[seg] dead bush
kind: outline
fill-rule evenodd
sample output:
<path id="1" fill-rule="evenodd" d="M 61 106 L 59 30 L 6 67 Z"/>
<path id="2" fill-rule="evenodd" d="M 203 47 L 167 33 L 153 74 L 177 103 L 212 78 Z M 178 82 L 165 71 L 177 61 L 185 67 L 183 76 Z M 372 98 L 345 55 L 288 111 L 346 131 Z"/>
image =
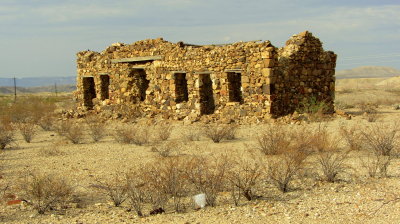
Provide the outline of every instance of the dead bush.
<path id="1" fill-rule="evenodd" d="M 265 165 L 259 160 L 254 159 L 256 156 L 250 152 L 247 152 L 251 155 L 249 159 L 244 155 L 236 156 L 232 158 L 232 168 L 227 173 L 227 178 L 230 183 L 231 192 L 231 196 L 235 204 L 238 205 L 242 195 L 249 201 L 250 201 L 256 198 L 255 192 L 255 188 L 260 185 L 263 173 L 265 173 Z"/>
<path id="2" fill-rule="evenodd" d="M 398 124 L 389 125 L 381 124 L 377 124 L 370 127 L 371 128 L 366 128 L 362 133 L 363 139 L 366 145 L 367 149 L 378 155 L 388 156 L 392 156 L 396 153 L 398 145 L 397 139 L 398 131 Z"/>
<path id="3" fill-rule="evenodd" d="M 30 122 L 25 122 L 27 123 L 19 123 L 17 126 L 17 127 L 19 130 L 24 139 L 27 143 L 30 143 L 34 136 L 36 135 L 37 131 L 36 126 L 35 124 Z"/>
<path id="4" fill-rule="evenodd" d="M 257 147 L 260 151 L 266 155 L 274 155 L 279 154 L 281 150 L 285 150 L 290 144 L 290 138 L 288 130 L 283 126 L 281 125 L 273 125 L 271 124 L 266 126 L 266 127 L 262 132 L 262 133 L 257 136 L 257 143 L 258 143 Z"/>
<path id="5" fill-rule="evenodd" d="M 45 115 L 53 113 L 55 108 L 55 101 L 51 98 L 46 98 L 33 96 L 24 97 L 20 98 L 14 103 L 10 104 L 10 105 L 7 109 L 10 115 L 13 122 L 17 123 L 32 122 L 37 124 L 41 117 L 45 116 Z"/>
<path id="6" fill-rule="evenodd" d="M 280 154 L 273 157 L 269 158 L 268 167 L 268 178 L 279 190 L 283 192 L 287 192 L 290 188 L 291 183 L 300 173 L 304 168 L 305 161 L 308 155 L 308 154 L 301 150 L 295 147 L 289 147 L 283 150 L 282 150 Z"/>
<path id="7" fill-rule="evenodd" d="M 363 167 L 367 170 L 368 176 L 374 178 L 378 176 L 381 177 L 387 177 L 387 170 L 389 165 L 390 165 L 392 158 L 392 156 L 387 156 L 381 155 L 374 153 L 367 153 L 369 154 L 365 157 L 360 157 L 361 162 Z"/>
<path id="8" fill-rule="evenodd" d="M 226 129 L 225 139 L 229 140 L 233 140 L 236 139 L 237 135 L 236 137 L 239 127 L 239 125 L 235 124 L 228 124 L 230 125 L 226 125 L 227 131 Z"/>
<path id="9" fill-rule="evenodd" d="M 4 149 L 15 141 L 15 135 L 14 137 L 15 131 L 14 133 L 14 128 L 11 123 L 0 122 L 0 150 L 2 150 Z"/>
<path id="10" fill-rule="evenodd" d="M 169 139 L 172 133 L 173 127 L 170 123 L 162 123 L 157 125 L 156 125 L 154 130 L 157 140 L 165 141 Z"/>
<path id="11" fill-rule="evenodd" d="M 200 140 L 201 132 L 200 128 L 193 126 L 191 127 L 190 128 L 186 130 L 182 133 L 185 139 L 185 140 L 192 141 L 198 141 Z"/>
<path id="12" fill-rule="evenodd" d="M 126 173 L 126 191 L 129 202 L 132 207 L 136 212 L 139 217 L 143 217 L 143 212 L 142 212 L 144 204 L 145 203 L 147 198 L 146 185 L 146 178 L 143 177 L 143 172 L 133 171 Z"/>
<path id="13" fill-rule="evenodd" d="M 39 214 L 44 214 L 46 211 L 56 209 L 66 204 L 70 200 L 73 193 L 73 188 L 68 181 L 56 175 L 36 174 L 31 174 L 22 187 L 24 194 L 24 199 L 28 200 L 28 204 L 32 205 L 36 209 Z"/>
<path id="14" fill-rule="evenodd" d="M 185 206 L 183 202 L 183 198 L 188 196 L 190 190 L 188 184 L 188 180 L 185 174 L 186 157 L 167 157 L 155 162 L 147 165 L 145 170 L 145 181 L 147 184 L 149 195 L 150 202 L 152 203 L 154 209 L 160 209 L 164 210 L 165 203 L 166 203 L 170 197 L 176 212 L 181 212 L 185 210 Z"/>
<path id="15" fill-rule="evenodd" d="M 78 144 L 78 143 L 82 142 L 84 136 L 84 131 L 81 126 L 81 125 L 71 120 L 66 120 L 68 121 L 63 121 L 59 124 L 57 128 L 57 132 L 59 135 L 64 137 L 70 141 L 74 144 Z"/>
<path id="16" fill-rule="evenodd" d="M 39 155 L 47 157 L 54 156 L 64 155 L 66 153 L 60 149 L 64 144 L 63 142 L 56 142 L 51 144 L 50 145 L 39 150 Z"/>
<path id="17" fill-rule="evenodd" d="M 150 136 L 151 138 L 150 131 L 152 130 L 149 130 L 148 126 L 143 125 L 139 124 L 134 124 L 136 125 L 122 125 L 115 128 L 114 137 L 115 140 L 120 143 L 141 145 L 150 143 Z"/>
<path id="18" fill-rule="evenodd" d="M 217 200 L 218 194 L 226 188 L 226 177 L 227 173 L 231 167 L 229 160 L 227 155 L 223 155 L 218 157 L 213 157 L 207 158 L 203 156 L 197 156 L 191 159 L 187 164 L 185 169 L 186 175 L 188 179 L 195 188 L 198 193 L 204 193 L 206 196 L 206 200 L 207 204 L 211 206 L 215 206 Z"/>
<path id="19" fill-rule="evenodd" d="M 86 123 L 88 127 L 89 133 L 94 142 L 97 142 L 104 138 L 107 134 L 107 127 L 105 122 L 100 120 L 100 118 L 96 116 L 90 116 L 85 119 L 85 123 Z"/>
<path id="20" fill-rule="evenodd" d="M 53 115 L 50 114 L 42 116 L 39 120 L 38 123 L 38 125 L 45 131 L 49 131 L 53 130 L 54 126 L 55 119 Z"/>
<path id="21" fill-rule="evenodd" d="M 225 125 L 217 124 L 212 124 L 204 127 L 204 131 L 203 132 L 206 137 L 210 139 L 215 143 L 219 143 L 221 140 L 225 138 L 228 132 L 227 130 L 228 130 L 226 126 Z"/>
<path id="22" fill-rule="evenodd" d="M 343 152 L 338 149 L 338 148 L 333 147 L 331 148 L 326 150 L 322 152 L 319 152 L 317 156 L 317 162 L 319 165 L 321 169 L 323 177 L 324 180 L 330 182 L 335 182 L 337 179 L 339 174 L 346 172 L 349 168 L 345 163 L 348 158 L 349 151 L 345 151 Z"/>
<path id="23" fill-rule="evenodd" d="M 362 137 L 361 128 L 359 127 L 354 126 L 352 127 L 347 127 L 342 125 L 341 127 L 340 125 L 340 133 L 345 142 L 350 150 L 352 150 L 357 151 L 362 149 L 362 144 L 363 140 Z"/>
<path id="24" fill-rule="evenodd" d="M 161 144 L 157 146 L 153 146 L 151 150 L 154 152 L 156 152 L 162 157 L 166 157 L 175 156 L 179 154 L 182 150 L 184 146 L 181 142 L 175 141 L 169 141 L 171 142 L 166 142 Z"/>
<path id="25" fill-rule="evenodd" d="M 97 189 L 104 194 L 113 202 L 114 206 L 119 207 L 128 197 L 127 192 L 127 188 L 125 183 L 125 179 L 120 176 L 121 175 L 115 174 L 111 179 L 104 181 L 97 181 L 96 184 L 95 184 L 91 186 Z"/>

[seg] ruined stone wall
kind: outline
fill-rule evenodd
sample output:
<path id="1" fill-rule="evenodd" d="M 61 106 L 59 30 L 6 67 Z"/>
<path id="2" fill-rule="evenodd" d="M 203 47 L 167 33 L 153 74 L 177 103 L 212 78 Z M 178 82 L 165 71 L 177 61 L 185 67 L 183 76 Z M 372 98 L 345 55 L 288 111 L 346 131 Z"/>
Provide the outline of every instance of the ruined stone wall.
<path id="1" fill-rule="evenodd" d="M 284 48 L 278 49 L 268 41 L 262 42 L 243 42 L 227 45 L 215 45 L 201 46 L 187 45 L 180 42 L 175 44 L 159 39 L 143 40 L 130 45 L 114 44 L 100 53 L 89 51 L 79 52 L 77 62 L 78 71 L 76 96 L 85 108 L 92 108 L 99 111 L 110 105 L 139 105 L 145 116 L 152 117 L 160 115 L 166 118 L 195 121 L 204 118 L 214 120 L 241 120 L 247 122 L 254 122 L 268 118 L 272 115 L 282 115 L 292 112 L 299 100 L 312 94 L 316 94 L 332 105 L 333 93 L 331 80 L 334 84 L 334 54 L 322 50 L 321 43 L 309 33 L 292 37 Z M 141 57 L 150 56 L 149 60 L 116 60 L 126 58 Z M 95 87 L 94 94 L 88 85 L 92 76 Z M 90 98 L 94 98 L 91 105 Z"/>

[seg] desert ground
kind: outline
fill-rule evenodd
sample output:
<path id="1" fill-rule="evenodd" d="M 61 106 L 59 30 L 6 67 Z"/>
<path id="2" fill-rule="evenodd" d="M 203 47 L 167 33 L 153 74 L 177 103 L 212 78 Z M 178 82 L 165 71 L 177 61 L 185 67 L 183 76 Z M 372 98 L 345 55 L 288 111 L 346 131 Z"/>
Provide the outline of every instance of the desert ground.
<path id="1" fill-rule="evenodd" d="M 241 125 L 225 124 L 219 126 L 197 123 L 186 125 L 182 122 L 144 119 L 103 121 L 99 116 L 93 119 L 80 118 L 67 120 L 57 116 L 51 121 L 52 127 L 47 131 L 38 126 L 33 126 L 36 133 L 29 144 L 25 141 L 17 121 L 12 123 L 13 141 L 2 150 L 0 156 L 0 187 L 1 191 L 0 222 L 5 223 L 325 223 L 397 223 L 400 218 L 400 157 L 398 121 L 400 117 L 400 92 L 394 82 L 382 79 L 338 80 L 336 98 L 337 113 L 333 115 L 313 114 L 298 114 L 256 124 Z M 217 198 L 213 203 L 199 209 L 194 203 L 192 197 L 200 192 Z M 233 136 L 223 138 L 219 143 L 214 143 L 209 137 L 215 131 L 221 131 L 220 127 L 236 131 Z M 72 106 L 67 94 L 56 102 L 56 111 L 69 110 Z M 96 123 L 95 129 L 105 134 L 96 142 L 89 122 Z M 18 111 L 14 114 L 1 113 L 4 117 L 13 115 L 21 122 L 26 115 Z M 151 216 L 150 211 L 161 206 L 165 212 Z M 129 140 L 129 131 L 140 133 L 139 139 Z M 135 181 L 141 182 L 126 191 L 126 184 Z M 118 196 L 126 199 L 118 206 L 114 206 Z M 69 122 L 78 125 L 76 129 L 63 127 Z M 249 188 L 251 193 L 250 201 L 244 195 Z M 67 135 L 71 131 L 78 133 L 80 137 Z M 2 96 L 1 101 L 10 100 L 8 96 Z M 68 185 L 67 193 L 59 192 Z M 195 167 L 205 168 L 194 173 Z M 287 188 L 282 189 L 282 183 L 287 183 Z M 138 204 L 143 215 L 138 215 Z M 109 196 L 112 192 L 115 197 L 113 201 Z M 48 207 L 39 212 L 48 203 Z M 227 172 L 221 173 L 222 167 Z M 165 179 L 157 179 L 160 175 Z"/>

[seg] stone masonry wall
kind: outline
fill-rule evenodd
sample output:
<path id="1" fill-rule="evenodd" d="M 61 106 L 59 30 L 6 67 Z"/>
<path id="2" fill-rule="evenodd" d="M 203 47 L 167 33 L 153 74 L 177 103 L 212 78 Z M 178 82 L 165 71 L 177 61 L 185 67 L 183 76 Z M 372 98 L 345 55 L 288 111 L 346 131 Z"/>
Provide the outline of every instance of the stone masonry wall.
<path id="1" fill-rule="evenodd" d="M 161 116 L 172 119 L 195 121 L 202 119 L 231 121 L 238 120 L 251 123 L 275 116 L 285 115 L 294 111 L 301 99 L 311 96 L 317 96 L 319 100 L 324 100 L 333 109 L 334 89 L 334 72 L 336 56 L 333 52 L 324 52 L 320 41 L 307 32 L 291 37 L 284 48 L 279 49 L 273 46 L 269 41 L 261 42 L 242 42 L 226 45 L 212 45 L 202 46 L 188 45 L 181 42 L 171 43 L 160 38 L 140 41 L 127 45 L 118 43 L 112 45 L 100 53 L 91 51 L 84 51 L 77 53 L 77 67 L 78 71 L 76 96 L 83 108 L 101 111 L 113 105 L 134 105 L 139 106 L 145 116 L 150 117 Z M 90 82 L 94 82 L 95 89 L 92 93 L 88 87 Z"/>

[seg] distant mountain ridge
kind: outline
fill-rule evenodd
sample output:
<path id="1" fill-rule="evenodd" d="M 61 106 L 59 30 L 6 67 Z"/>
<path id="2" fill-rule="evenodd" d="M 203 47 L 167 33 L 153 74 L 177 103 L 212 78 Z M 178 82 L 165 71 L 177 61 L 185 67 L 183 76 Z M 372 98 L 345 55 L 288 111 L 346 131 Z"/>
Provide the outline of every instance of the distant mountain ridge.
<path id="1" fill-rule="evenodd" d="M 16 78 L 16 81 L 17 87 L 37 87 L 50 86 L 54 86 L 56 83 L 58 86 L 67 85 L 76 85 L 76 77 L 74 76 L 67 76 L 65 77 L 32 77 L 20 78 Z M 14 86 L 14 79 L 12 78 L 0 78 L 0 86 Z"/>
<path id="2" fill-rule="evenodd" d="M 382 78 L 400 76 L 400 70 L 391 67 L 377 66 L 361 66 L 363 67 L 358 67 L 356 68 L 338 71 L 336 73 L 336 78 L 339 79 L 360 78 Z"/>

